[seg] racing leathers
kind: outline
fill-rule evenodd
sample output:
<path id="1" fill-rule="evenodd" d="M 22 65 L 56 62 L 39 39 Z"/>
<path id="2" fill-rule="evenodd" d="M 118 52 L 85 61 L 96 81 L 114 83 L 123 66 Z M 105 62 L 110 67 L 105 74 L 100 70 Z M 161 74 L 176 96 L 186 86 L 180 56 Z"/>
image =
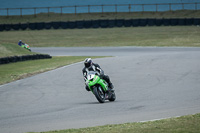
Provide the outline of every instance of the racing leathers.
<path id="1" fill-rule="evenodd" d="M 111 89 L 113 89 L 114 88 L 110 80 L 109 76 L 104 74 L 104 72 L 100 67 L 98 64 L 94 63 L 93 62 L 91 66 L 87 68 L 88 67 L 84 67 L 82 71 L 83 73 L 84 79 L 86 82 L 87 76 L 89 71 L 93 71 L 97 72 L 101 79 L 104 79 L 109 85 L 107 86 Z M 85 86 L 87 91 L 90 91 L 87 85 Z"/>

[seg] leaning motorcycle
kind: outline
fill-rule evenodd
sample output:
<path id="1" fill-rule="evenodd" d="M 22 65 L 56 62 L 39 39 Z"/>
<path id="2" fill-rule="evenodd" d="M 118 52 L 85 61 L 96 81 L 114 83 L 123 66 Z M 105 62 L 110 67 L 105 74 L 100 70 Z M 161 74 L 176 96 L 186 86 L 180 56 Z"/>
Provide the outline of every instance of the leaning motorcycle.
<path id="1" fill-rule="evenodd" d="M 101 103 L 103 103 L 106 101 L 104 100 L 115 101 L 116 97 L 114 90 L 112 90 L 109 88 L 108 87 L 108 83 L 103 79 L 101 79 L 97 73 L 93 71 L 89 71 L 86 81 L 86 84 L 91 91 L 95 95 L 96 99 Z"/>
<path id="2" fill-rule="evenodd" d="M 22 47 L 30 51 L 31 51 L 30 46 L 27 44 L 22 45 L 20 46 Z"/>

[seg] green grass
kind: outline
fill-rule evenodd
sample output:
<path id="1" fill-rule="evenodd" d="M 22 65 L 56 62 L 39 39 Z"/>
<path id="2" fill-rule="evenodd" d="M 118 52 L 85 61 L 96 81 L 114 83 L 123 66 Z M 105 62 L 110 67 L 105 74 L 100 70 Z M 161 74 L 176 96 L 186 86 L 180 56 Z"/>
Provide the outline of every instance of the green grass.
<path id="1" fill-rule="evenodd" d="M 67 65 L 78 62 L 82 61 L 87 57 L 71 56 L 67 56 L 63 57 L 54 57 L 51 59 L 45 59 L 29 61 L 20 62 L 7 64 L 0 65 L 0 84 L 4 84 L 7 83 L 20 79 L 24 78 L 40 73 L 51 70 Z M 98 58 L 96 57 L 91 57 L 94 58 Z"/>
<path id="2" fill-rule="evenodd" d="M 69 29 L 63 30 L 65 29 L 53 30 L 37 30 L 31 31 L 33 30 L 19 31 L 8 31 L 0 32 L 0 44 L 17 44 L 19 40 L 21 40 L 27 43 L 32 47 L 76 47 L 95 46 L 93 47 L 102 46 L 190 46 L 195 46 L 200 47 L 200 27 L 196 26 L 172 26 L 150 27 L 128 27 L 114 28 L 82 29 Z"/>
<path id="3" fill-rule="evenodd" d="M 70 21 L 85 20 L 89 20 L 108 19 L 128 19 L 147 18 L 199 18 L 200 14 L 200 10 L 194 11 L 196 10 L 177 10 L 179 11 L 174 11 L 156 12 L 143 12 L 117 13 L 90 13 L 74 14 L 65 14 L 49 13 L 43 13 L 37 14 L 37 16 L 32 15 L 16 16 L 8 16 L 10 17 L 4 16 L 0 16 L 0 24 L 11 24 L 18 23 L 37 22 L 42 22 L 61 21 Z"/>
<path id="4" fill-rule="evenodd" d="M 56 131 L 40 132 L 43 133 L 199 133 L 200 131 L 200 114 L 194 114 L 196 115 L 181 116 L 183 117 L 166 119 L 161 120 L 145 122 L 133 123 L 129 123 L 114 125 L 109 125 L 86 128 L 76 129 L 71 129 Z"/>
<path id="5" fill-rule="evenodd" d="M 27 55 L 36 54 L 33 52 L 31 52 L 27 50 L 26 49 L 21 47 L 16 44 L 18 43 L 14 44 L 0 44 L 0 57 L 14 56 Z"/>

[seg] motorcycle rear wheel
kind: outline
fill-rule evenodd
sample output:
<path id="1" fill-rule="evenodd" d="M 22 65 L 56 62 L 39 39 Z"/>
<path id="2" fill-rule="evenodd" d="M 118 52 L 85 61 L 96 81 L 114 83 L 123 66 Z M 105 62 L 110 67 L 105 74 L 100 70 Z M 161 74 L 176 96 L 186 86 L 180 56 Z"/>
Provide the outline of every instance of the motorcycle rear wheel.
<path id="1" fill-rule="evenodd" d="M 109 95 L 109 101 L 115 101 L 116 97 L 115 92 L 110 92 L 112 93 L 110 97 Z"/>

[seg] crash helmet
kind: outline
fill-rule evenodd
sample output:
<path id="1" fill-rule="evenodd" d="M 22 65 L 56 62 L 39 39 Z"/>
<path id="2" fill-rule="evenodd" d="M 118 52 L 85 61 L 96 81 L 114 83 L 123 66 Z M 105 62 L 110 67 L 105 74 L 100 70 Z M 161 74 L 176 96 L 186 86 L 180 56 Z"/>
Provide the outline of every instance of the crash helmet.
<path id="1" fill-rule="evenodd" d="M 92 65 L 92 59 L 90 58 L 86 58 L 84 62 L 85 67 L 88 68 Z"/>
<path id="2" fill-rule="evenodd" d="M 22 42 L 20 39 L 19 42 Z"/>

